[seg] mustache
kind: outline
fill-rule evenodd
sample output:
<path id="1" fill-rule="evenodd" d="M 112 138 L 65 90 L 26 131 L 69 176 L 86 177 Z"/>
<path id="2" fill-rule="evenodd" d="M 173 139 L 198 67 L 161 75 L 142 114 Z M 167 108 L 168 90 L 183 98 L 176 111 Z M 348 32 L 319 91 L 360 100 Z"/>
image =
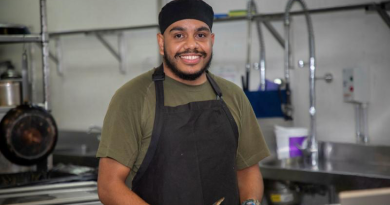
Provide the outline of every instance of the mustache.
<path id="1" fill-rule="evenodd" d="M 207 53 L 199 51 L 196 49 L 188 49 L 185 51 L 176 53 L 174 57 L 176 58 L 183 54 L 191 53 L 196 54 L 201 54 L 203 58 L 204 56 L 204 59 L 207 55 Z"/>

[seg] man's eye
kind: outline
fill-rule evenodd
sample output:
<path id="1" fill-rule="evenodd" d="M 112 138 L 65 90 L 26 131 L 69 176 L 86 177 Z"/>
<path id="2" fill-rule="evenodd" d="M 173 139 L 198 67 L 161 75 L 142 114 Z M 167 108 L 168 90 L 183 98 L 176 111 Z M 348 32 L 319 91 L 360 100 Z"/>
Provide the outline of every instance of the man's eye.
<path id="1" fill-rule="evenodd" d="M 173 37 L 178 38 L 182 38 L 184 36 L 181 34 L 177 34 Z"/>
<path id="2" fill-rule="evenodd" d="M 204 34 L 198 34 L 198 37 L 203 38 L 207 36 Z"/>

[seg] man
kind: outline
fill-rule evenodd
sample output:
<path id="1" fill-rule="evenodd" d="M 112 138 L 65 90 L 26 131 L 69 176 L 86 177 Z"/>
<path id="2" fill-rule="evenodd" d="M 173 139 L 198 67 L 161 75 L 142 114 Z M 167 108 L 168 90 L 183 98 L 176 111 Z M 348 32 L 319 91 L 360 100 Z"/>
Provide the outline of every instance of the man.
<path id="1" fill-rule="evenodd" d="M 159 15 L 159 25 L 161 33 L 157 34 L 160 53 L 163 57 L 163 65 L 133 79 L 120 88 L 112 99 L 104 121 L 102 136 L 97 155 L 100 159 L 98 183 L 99 197 L 104 204 L 125 204 L 140 205 L 144 204 L 161 205 L 211 205 L 224 197 L 223 205 L 252 204 L 259 204 L 263 193 L 263 184 L 258 162 L 269 154 L 250 104 L 242 90 L 234 84 L 207 72 L 212 58 L 212 49 L 214 42 L 214 35 L 211 30 L 213 21 L 213 9 L 202 0 L 174 0 L 164 6 Z M 129 174 L 132 181 L 132 189 L 127 188 L 125 182 Z"/>

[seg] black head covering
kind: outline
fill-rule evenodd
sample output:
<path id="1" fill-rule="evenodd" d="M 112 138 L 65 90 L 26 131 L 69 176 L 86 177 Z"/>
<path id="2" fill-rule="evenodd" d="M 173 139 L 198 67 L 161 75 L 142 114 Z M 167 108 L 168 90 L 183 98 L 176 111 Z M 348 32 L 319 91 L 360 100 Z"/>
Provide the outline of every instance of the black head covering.
<path id="1" fill-rule="evenodd" d="M 195 19 L 203 22 L 207 24 L 211 31 L 213 22 L 214 14 L 212 7 L 208 5 L 208 4 L 201 0 L 173 0 L 164 6 L 159 14 L 159 24 L 160 32 L 163 34 L 167 28 L 173 23 L 180 20 L 187 19 Z"/>

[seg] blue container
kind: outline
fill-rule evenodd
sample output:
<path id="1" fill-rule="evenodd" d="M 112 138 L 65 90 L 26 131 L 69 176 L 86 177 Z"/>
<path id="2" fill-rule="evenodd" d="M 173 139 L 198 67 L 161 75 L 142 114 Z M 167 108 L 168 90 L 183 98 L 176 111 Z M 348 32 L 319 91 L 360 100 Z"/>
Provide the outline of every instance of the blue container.
<path id="1" fill-rule="evenodd" d="M 251 104 L 255 113 L 257 118 L 265 118 L 280 117 L 284 117 L 284 115 L 282 111 L 282 103 L 286 103 L 286 91 L 284 90 L 277 90 L 275 91 L 246 91 L 245 93 Z"/>

